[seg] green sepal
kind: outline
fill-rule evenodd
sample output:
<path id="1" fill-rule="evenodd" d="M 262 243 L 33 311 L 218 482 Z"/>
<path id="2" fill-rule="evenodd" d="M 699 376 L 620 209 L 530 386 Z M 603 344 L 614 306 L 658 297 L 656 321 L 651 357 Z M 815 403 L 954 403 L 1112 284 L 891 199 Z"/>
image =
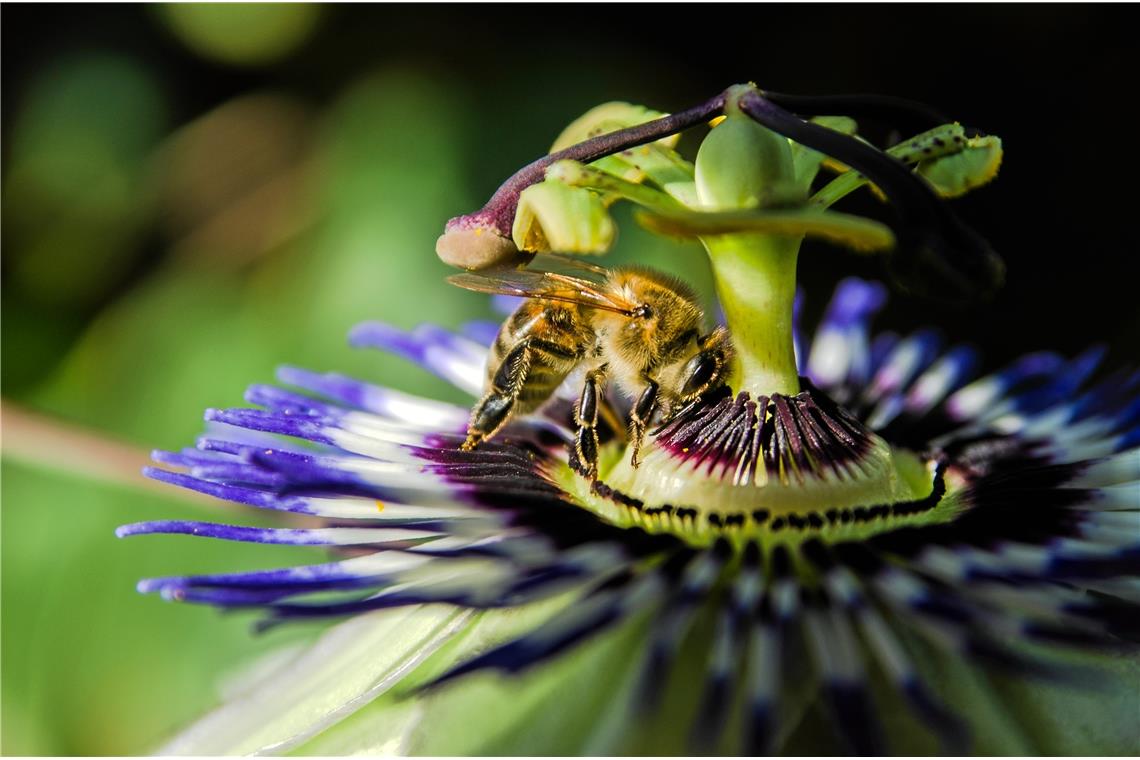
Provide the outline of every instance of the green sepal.
<path id="1" fill-rule="evenodd" d="M 791 142 L 791 146 L 796 186 L 805 196 L 809 193 L 812 184 L 827 156 L 820 152 L 797 143 Z M 810 119 L 813 123 L 823 126 L 846 135 L 854 135 L 857 130 L 857 124 L 852 118 L 841 116 L 820 116 Z"/>
<path id="2" fill-rule="evenodd" d="M 857 216 L 812 208 L 801 207 L 784 209 L 776 208 L 721 212 L 680 211 L 667 213 L 642 211 L 635 212 L 635 219 L 643 226 L 653 232 L 683 238 L 689 238 L 741 233 L 767 233 L 794 237 L 803 236 L 822 238 L 859 251 L 872 251 L 890 249 L 895 243 L 894 234 L 887 225 Z"/>
<path id="3" fill-rule="evenodd" d="M 616 226 L 607 209 L 607 204 L 598 193 L 584 188 L 572 187 L 555 180 L 547 180 L 529 187 L 521 193 L 512 229 L 512 238 L 520 250 L 531 252 L 603 253 L 609 250 L 616 238 Z"/>

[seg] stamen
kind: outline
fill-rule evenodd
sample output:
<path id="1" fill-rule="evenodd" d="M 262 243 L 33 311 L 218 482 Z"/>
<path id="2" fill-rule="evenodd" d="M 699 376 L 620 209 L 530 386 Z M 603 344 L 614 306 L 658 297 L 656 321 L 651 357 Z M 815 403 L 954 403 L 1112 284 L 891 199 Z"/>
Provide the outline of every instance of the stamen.
<path id="1" fill-rule="evenodd" d="M 762 465 L 768 476 L 787 484 L 792 477 L 802 484 L 806 476 L 822 477 L 829 472 L 841 478 L 845 476 L 845 465 L 860 458 L 873 446 L 872 434 L 845 411 L 821 394 L 805 391 L 793 397 L 778 394 L 753 400 L 745 392 L 703 408 L 697 404 L 685 410 L 656 432 L 656 443 L 682 462 L 691 462 L 696 468 L 706 464 L 709 475 L 718 468 L 722 474 L 731 475 L 734 485 L 748 485 L 764 480 L 755 474 Z"/>

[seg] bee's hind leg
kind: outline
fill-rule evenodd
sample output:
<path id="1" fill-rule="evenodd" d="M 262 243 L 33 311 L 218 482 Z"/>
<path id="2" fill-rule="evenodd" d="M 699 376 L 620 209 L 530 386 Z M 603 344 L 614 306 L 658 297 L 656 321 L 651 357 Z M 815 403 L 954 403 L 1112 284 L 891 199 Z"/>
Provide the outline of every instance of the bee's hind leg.
<path id="1" fill-rule="evenodd" d="M 603 388 L 608 365 L 604 365 L 587 373 L 575 416 L 577 427 L 574 450 L 580 473 L 592 482 L 597 482 L 598 470 L 598 453 L 599 445 L 596 427 L 598 418 L 599 399 Z"/>
<path id="2" fill-rule="evenodd" d="M 492 390 L 483 397 L 474 409 L 465 440 L 459 449 L 466 451 L 474 450 L 480 443 L 492 437 L 507 420 L 516 400 L 515 395 L 503 393 Z"/>
<path id="3" fill-rule="evenodd" d="M 524 340 L 508 353 L 493 376 L 488 391 L 473 409 L 468 428 L 466 439 L 460 448 L 464 451 L 471 451 L 480 443 L 490 438 L 507 422 L 526 381 L 532 360 L 530 341 Z"/>

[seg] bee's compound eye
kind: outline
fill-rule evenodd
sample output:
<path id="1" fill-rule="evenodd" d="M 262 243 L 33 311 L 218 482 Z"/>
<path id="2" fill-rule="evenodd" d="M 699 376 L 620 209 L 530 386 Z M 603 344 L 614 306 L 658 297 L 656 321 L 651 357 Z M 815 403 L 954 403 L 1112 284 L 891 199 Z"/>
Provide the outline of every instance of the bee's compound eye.
<path id="1" fill-rule="evenodd" d="M 692 357 L 686 364 L 683 375 L 684 381 L 681 393 L 682 397 L 690 397 L 703 392 L 714 378 L 720 363 L 715 355 L 707 352 L 702 352 Z"/>
<path id="2" fill-rule="evenodd" d="M 653 317 L 654 313 L 653 308 L 646 304 L 638 305 L 633 311 L 631 315 L 635 318 L 640 319 L 648 319 Z"/>

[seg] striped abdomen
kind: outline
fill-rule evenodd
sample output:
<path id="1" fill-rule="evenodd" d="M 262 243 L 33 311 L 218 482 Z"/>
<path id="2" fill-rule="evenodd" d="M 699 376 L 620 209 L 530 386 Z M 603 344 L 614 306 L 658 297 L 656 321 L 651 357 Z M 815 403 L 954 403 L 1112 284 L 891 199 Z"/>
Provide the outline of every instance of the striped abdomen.
<path id="1" fill-rule="evenodd" d="M 596 341 L 593 331 L 577 305 L 531 299 L 521 304 L 504 323 L 491 349 L 487 367 L 486 391 L 510 396 L 515 399 L 514 413 L 526 413 L 534 410 L 549 398 L 565 378 L 591 351 Z"/>

